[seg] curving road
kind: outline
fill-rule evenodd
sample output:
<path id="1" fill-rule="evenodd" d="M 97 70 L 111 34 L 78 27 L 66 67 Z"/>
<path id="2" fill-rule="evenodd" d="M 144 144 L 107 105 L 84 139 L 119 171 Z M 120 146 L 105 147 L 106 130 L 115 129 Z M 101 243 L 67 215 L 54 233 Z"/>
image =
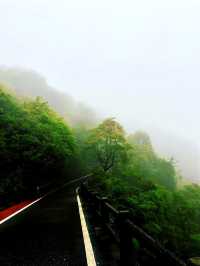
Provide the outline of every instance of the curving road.
<path id="1" fill-rule="evenodd" d="M 61 266 L 87 266 L 85 255 L 82 233 L 76 197 L 75 190 L 78 185 L 78 182 L 67 186 L 47 196 L 37 203 L 18 215 L 6 222 L 0 226 L 0 266 L 7 266 L 52 266 L 56 265 Z"/>

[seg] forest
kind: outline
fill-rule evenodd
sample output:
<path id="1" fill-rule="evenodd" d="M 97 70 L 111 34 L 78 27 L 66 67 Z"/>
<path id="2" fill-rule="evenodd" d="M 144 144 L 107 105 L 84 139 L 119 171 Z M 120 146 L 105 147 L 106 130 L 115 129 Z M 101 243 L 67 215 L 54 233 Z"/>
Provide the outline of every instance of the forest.
<path id="1" fill-rule="evenodd" d="M 19 97 L 1 84 L 0 89 L 0 165 L 1 169 L 0 196 L 3 202 L 5 198 L 14 201 L 33 196 L 37 186 L 41 187 L 51 184 L 58 185 L 72 178 L 93 172 L 93 176 L 90 180 L 89 185 L 103 195 L 107 196 L 115 207 L 129 209 L 135 222 L 167 248 L 182 258 L 186 259 L 192 257 L 198 256 L 200 251 L 200 187 L 196 185 L 179 186 L 181 177 L 176 169 L 174 160 L 160 157 L 155 151 L 147 132 L 137 131 L 132 134 L 127 134 L 121 124 L 114 118 L 108 118 L 102 121 L 97 125 L 91 127 L 77 120 L 75 124 L 70 124 L 60 115 L 56 113 L 43 98 L 37 97 L 35 99 Z"/>
<path id="2" fill-rule="evenodd" d="M 38 186 L 43 186 L 61 180 L 68 175 L 76 157 L 75 141 L 71 130 L 63 121 L 48 105 L 45 101 L 38 97 L 34 100 L 22 100 L 18 99 L 7 91 L 2 85 L 0 88 L 0 154 L 1 176 L 0 192 L 2 199 L 5 193 L 14 199 L 16 197 L 23 197 L 28 193 L 34 192 L 34 189 Z"/>

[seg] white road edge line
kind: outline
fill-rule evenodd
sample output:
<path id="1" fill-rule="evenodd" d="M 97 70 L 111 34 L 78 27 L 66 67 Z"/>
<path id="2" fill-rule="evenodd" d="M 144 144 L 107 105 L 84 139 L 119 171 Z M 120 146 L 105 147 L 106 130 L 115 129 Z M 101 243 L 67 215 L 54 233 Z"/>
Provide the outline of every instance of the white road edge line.
<path id="1" fill-rule="evenodd" d="M 82 206 L 79 195 L 77 195 L 77 200 L 78 204 L 79 212 L 81 223 L 82 230 L 84 242 L 86 255 L 87 263 L 88 266 L 95 266 L 97 265 L 95 259 L 94 253 L 90 238 L 85 218 L 83 211 Z"/>
<path id="2" fill-rule="evenodd" d="M 29 204 L 24 207 L 11 215 L 0 221 L 0 225 L 4 223 L 15 216 L 21 212 L 23 212 L 23 211 L 39 201 L 44 197 L 42 197 Z"/>
<path id="3" fill-rule="evenodd" d="M 52 194 L 60 189 L 61 188 L 57 188 L 47 193 L 43 196 L 41 197 L 29 204 L 24 207 L 11 215 L 0 221 L 0 225 L 4 223 L 18 214 L 22 212 L 26 209 L 30 207 L 31 206 L 44 198 L 49 195 Z M 79 178 L 78 178 L 70 181 L 65 184 L 64 184 L 63 188 L 64 187 L 68 185 L 72 184 L 82 179 L 83 177 Z"/>

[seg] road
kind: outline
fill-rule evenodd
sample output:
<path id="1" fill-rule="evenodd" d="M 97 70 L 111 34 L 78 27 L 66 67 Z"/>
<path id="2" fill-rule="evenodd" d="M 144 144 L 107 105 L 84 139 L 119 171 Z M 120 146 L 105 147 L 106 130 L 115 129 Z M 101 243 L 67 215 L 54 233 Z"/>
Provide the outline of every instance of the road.
<path id="1" fill-rule="evenodd" d="M 86 262 L 84 246 L 79 215 L 75 192 L 78 182 L 65 187 L 60 190 L 49 195 L 31 207 L 0 226 L 0 266 L 7 266 L 52 266 L 56 265 L 61 266 L 87 266 Z"/>

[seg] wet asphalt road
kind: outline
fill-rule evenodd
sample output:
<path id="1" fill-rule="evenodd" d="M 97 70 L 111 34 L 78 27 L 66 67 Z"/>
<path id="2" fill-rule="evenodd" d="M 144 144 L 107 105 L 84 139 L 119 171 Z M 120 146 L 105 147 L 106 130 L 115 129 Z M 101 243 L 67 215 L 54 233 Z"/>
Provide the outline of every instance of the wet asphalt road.
<path id="1" fill-rule="evenodd" d="M 69 185 L 46 197 L 31 207 L 0 226 L 0 266 L 15 266 L 63 266 L 87 266 L 83 241 L 75 190 L 79 182 Z"/>

